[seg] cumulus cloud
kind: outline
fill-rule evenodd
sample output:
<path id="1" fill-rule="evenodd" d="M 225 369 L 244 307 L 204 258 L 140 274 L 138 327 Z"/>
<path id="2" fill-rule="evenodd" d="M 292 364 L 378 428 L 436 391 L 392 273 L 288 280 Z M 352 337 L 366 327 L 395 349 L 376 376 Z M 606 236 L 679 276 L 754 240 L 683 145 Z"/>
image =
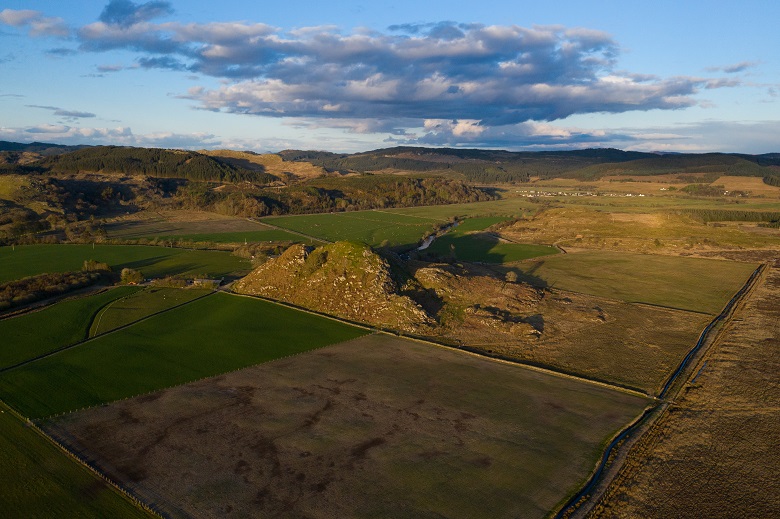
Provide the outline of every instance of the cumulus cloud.
<path id="1" fill-rule="evenodd" d="M 56 17 L 48 17 L 39 11 L 29 10 L 21 10 L 5 9 L 0 12 L 0 23 L 14 27 L 27 28 L 31 36 L 51 36 L 64 37 L 68 36 L 70 32 L 64 21 L 60 18 Z"/>
<path id="2" fill-rule="evenodd" d="M 229 80 L 217 89 L 196 88 L 183 95 L 208 110 L 278 117 L 365 119 L 386 118 L 479 120 L 483 125 L 509 125 L 527 121 L 553 121 L 573 114 L 683 108 L 698 104 L 694 96 L 703 89 L 730 87 L 737 82 L 693 77 L 663 78 L 615 71 L 619 47 L 608 34 L 587 28 L 495 26 L 449 23 L 395 25 L 386 33 L 364 30 L 346 34 L 331 26 L 303 28 L 288 32 L 264 24 L 242 22 L 194 24 L 150 22 L 163 6 L 114 1 L 109 6 L 119 11 L 143 14 L 103 17 L 77 31 L 82 51 L 124 49 L 138 52 L 137 66 L 195 73 Z"/>
<path id="3" fill-rule="evenodd" d="M 446 21 L 433 23 L 393 25 L 385 31 L 362 29 L 345 32 L 334 26 L 306 27 L 288 31 L 262 23 L 240 22 L 188 23 L 158 20 L 173 13 L 170 2 L 156 0 L 140 3 L 124 0 L 110 0 L 97 21 L 75 30 L 79 52 L 131 51 L 136 56 L 132 67 L 175 71 L 222 79 L 221 85 L 215 88 L 195 87 L 177 97 L 194 101 L 200 110 L 281 118 L 303 125 L 327 125 L 356 134 L 386 132 L 397 138 L 453 143 L 508 142 L 512 137 L 528 143 L 545 139 L 534 133 L 534 123 L 549 123 L 576 114 L 683 109 L 703 103 L 696 98 L 701 91 L 740 85 L 738 79 L 683 76 L 666 78 L 617 69 L 620 46 L 608 33 L 586 28 L 551 26 L 486 25 Z M 15 26 L 27 26 L 46 17 L 35 11 L 12 11 L 0 20 Z M 720 68 L 720 72 L 733 73 L 754 65 L 748 61 Z M 579 139 L 597 138 L 584 132 Z M 118 69 L 99 68 L 100 73 Z"/>

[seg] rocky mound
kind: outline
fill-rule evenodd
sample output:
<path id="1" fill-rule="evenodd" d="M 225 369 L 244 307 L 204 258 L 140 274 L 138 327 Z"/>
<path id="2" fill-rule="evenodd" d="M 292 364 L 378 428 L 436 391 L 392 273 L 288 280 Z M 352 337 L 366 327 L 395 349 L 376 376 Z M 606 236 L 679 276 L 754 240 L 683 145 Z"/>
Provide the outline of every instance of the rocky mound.
<path id="1" fill-rule="evenodd" d="M 369 324 L 410 332 L 420 332 L 432 325 L 433 321 L 420 306 L 408 297 L 399 295 L 398 287 L 392 276 L 389 264 L 366 245 L 347 242 L 338 242 L 314 249 L 301 245 L 292 246 L 280 256 L 267 262 L 236 283 L 235 290 L 240 293 L 258 295 L 284 301 L 310 309 Z"/>
<path id="2" fill-rule="evenodd" d="M 441 328 L 439 333 L 472 342 L 479 341 L 479 337 L 505 335 L 517 338 L 542 335 L 543 329 L 536 317 L 538 306 L 544 296 L 544 292 L 527 284 L 503 280 L 491 275 L 445 264 L 418 267 L 414 273 L 414 280 L 424 292 L 426 298 L 421 300 L 426 308 L 433 306 L 441 308 L 436 314 Z"/>

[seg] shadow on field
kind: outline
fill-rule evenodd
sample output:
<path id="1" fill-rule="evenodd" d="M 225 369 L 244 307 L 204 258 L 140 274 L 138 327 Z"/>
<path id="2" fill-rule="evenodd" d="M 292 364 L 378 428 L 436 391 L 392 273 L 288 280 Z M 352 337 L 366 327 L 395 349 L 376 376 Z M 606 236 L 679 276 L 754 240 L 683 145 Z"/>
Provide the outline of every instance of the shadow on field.
<path id="1" fill-rule="evenodd" d="M 544 260 L 540 260 L 526 268 L 521 268 L 517 266 L 512 266 L 498 265 L 492 269 L 503 274 L 505 279 L 509 280 L 513 278 L 517 282 L 525 283 L 538 288 L 547 288 L 551 286 L 546 280 L 536 275 L 536 271 L 544 264 Z"/>
<path id="2" fill-rule="evenodd" d="M 205 272 L 206 266 L 202 264 L 194 263 L 182 263 L 174 262 L 166 266 L 162 266 L 162 262 L 170 259 L 170 256 L 155 256 L 157 257 L 147 258 L 130 262 L 123 263 L 116 266 L 118 270 L 128 268 L 141 271 L 145 275 L 151 272 L 154 277 L 161 277 L 178 274 L 185 272 L 194 272 L 200 270 Z"/>

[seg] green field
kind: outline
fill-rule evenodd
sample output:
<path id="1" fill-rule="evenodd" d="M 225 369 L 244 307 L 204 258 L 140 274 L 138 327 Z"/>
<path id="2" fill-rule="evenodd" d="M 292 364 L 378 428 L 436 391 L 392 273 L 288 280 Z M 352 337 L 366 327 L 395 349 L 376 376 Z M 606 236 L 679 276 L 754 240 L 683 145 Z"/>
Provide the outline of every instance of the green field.
<path id="1" fill-rule="evenodd" d="M 153 314 L 167 310 L 173 307 L 193 300 L 210 293 L 212 290 L 198 289 L 160 288 L 150 287 L 145 290 L 115 301 L 103 307 L 96 315 L 89 330 L 89 337 L 93 337 L 127 325 Z"/>
<path id="2" fill-rule="evenodd" d="M 92 296 L 66 300 L 37 311 L 6 319 L 0 321 L 0 335 L 2 342 L 0 348 L 0 369 L 16 364 L 86 339 L 93 318 L 100 309 L 111 302 L 139 291 L 141 287 L 119 287 Z"/>
<path id="3" fill-rule="evenodd" d="M 490 201 L 456 204 L 387 209 L 386 211 L 395 214 L 428 218 L 439 220 L 447 220 L 454 217 L 481 217 L 490 216 L 512 218 L 534 212 L 539 208 L 537 204 L 529 202 L 527 198 L 509 198 Z"/>
<path id="4" fill-rule="evenodd" d="M 753 264 L 710 259 L 595 251 L 552 256 L 523 265 L 519 268 L 530 282 L 603 297 L 713 314 L 719 313 L 728 300 L 735 294 L 757 266 Z"/>
<path id="5" fill-rule="evenodd" d="M 427 250 L 432 253 L 444 258 L 453 257 L 458 261 L 492 263 L 505 263 L 524 260 L 558 253 L 557 249 L 548 245 L 502 243 L 497 238 L 483 234 L 455 236 L 446 235 L 436 240 Z"/>
<path id="6" fill-rule="evenodd" d="M 311 242 L 311 241 L 299 235 L 282 230 L 276 229 L 269 229 L 267 230 L 211 233 L 205 233 L 174 235 L 165 235 L 159 236 L 160 239 L 169 240 L 178 240 L 194 242 L 234 243 L 276 242 L 280 241 L 305 242 Z"/>
<path id="7" fill-rule="evenodd" d="M 81 270 L 84 261 L 91 259 L 109 264 L 115 272 L 126 267 L 139 270 L 148 278 L 179 274 L 190 275 L 200 275 L 216 278 L 226 276 L 232 273 L 249 271 L 251 267 L 248 261 L 225 252 L 192 250 L 150 246 L 98 245 L 67 245 L 37 245 L 9 247 L 0 247 L 0 283 L 44 273 L 75 271 Z"/>
<path id="8" fill-rule="evenodd" d="M 0 397 L 27 417 L 38 418 L 100 404 L 230 371 L 354 338 L 366 334 L 365 330 L 324 318 L 260 300 L 220 293 L 209 296 L 150 318 L 131 326 L 96 338 L 71 349 L 0 374 Z"/>
<path id="9" fill-rule="evenodd" d="M 372 246 L 378 246 L 384 243 L 391 246 L 412 246 L 419 242 L 423 236 L 433 230 L 434 225 L 447 220 L 433 217 L 424 217 L 406 216 L 383 211 L 359 211 L 352 212 L 265 218 L 261 221 L 274 225 L 333 242 L 345 240 L 362 242 Z"/>
<path id="10" fill-rule="evenodd" d="M 458 260 L 469 262 L 504 263 L 523 260 L 558 253 L 557 249 L 551 246 L 531 244 L 521 244 L 502 242 L 494 235 L 479 232 L 499 222 L 506 221 L 507 217 L 473 217 L 464 220 L 446 234 L 438 238 L 427 248 L 426 252 L 444 258 L 453 257 Z"/>
<path id="11" fill-rule="evenodd" d="M 134 505 L 97 476 L 63 454 L 60 450 L 14 415 L 4 404 L 0 403 L 0 495 L 0 507 L 3 517 L 34 518 L 68 517 L 91 518 L 137 518 L 154 517 Z"/>

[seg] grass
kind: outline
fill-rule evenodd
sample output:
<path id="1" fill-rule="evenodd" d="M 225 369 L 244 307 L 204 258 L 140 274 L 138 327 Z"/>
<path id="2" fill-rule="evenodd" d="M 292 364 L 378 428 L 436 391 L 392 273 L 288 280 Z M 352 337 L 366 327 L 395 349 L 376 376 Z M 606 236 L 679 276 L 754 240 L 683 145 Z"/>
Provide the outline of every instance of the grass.
<path id="1" fill-rule="evenodd" d="M 38 418 L 100 404 L 226 372 L 364 335 L 367 331 L 331 320 L 255 299 L 217 293 L 165 313 L 156 315 L 133 326 L 104 335 L 58 354 L 0 374 L 0 393 L 6 401 L 28 417 Z"/>
<path id="2" fill-rule="evenodd" d="M 642 411 L 648 400 L 602 387 L 384 335 L 372 335 L 271 364 L 266 364 L 156 393 L 154 398 L 131 399 L 63 417 L 51 425 L 107 466 L 120 467 L 119 477 L 142 495 L 147 491 L 156 493 L 164 510 L 181 510 L 184 514 L 218 516 L 228 503 L 238 516 L 343 517 L 455 517 L 542 518 L 587 477 L 609 436 Z M 145 479 L 132 478 L 141 471 Z"/>
<path id="3" fill-rule="evenodd" d="M 495 235 L 479 232 L 497 223 L 508 220 L 504 217 L 473 217 L 465 220 L 446 234 L 437 238 L 425 251 L 445 258 L 453 256 L 459 261 L 491 263 L 504 263 L 523 260 L 558 253 L 556 248 L 544 245 L 507 243 L 499 240 Z"/>
<path id="4" fill-rule="evenodd" d="M 225 252 L 193 250 L 148 246 L 96 245 L 70 245 L 36 245 L 9 247 L 0 247 L 0 283 L 43 273 L 74 271 L 81 270 L 84 261 L 91 259 L 109 264 L 115 272 L 125 267 L 139 270 L 148 278 L 161 277 L 178 274 L 189 275 L 202 275 L 216 278 L 226 276 L 232 273 L 251 270 L 248 261 Z"/>
<path id="5" fill-rule="evenodd" d="M 493 216 L 511 218 L 520 216 L 525 213 L 534 212 L 538 209 L 538 205 L 530 202 L 524 198 L 508 198 L 491 201 L 431 206 L 390 209 L 385 211 L 395 214 L 428 218 L 444 221 L 454 217 L 478 217 Z"/>
<path id="6" fill-rule="evenodd" d="M 119 287 L 92 296 L 66 300 L 40 310 L 0 321 L 0 335 L 3 339 L 0 348 L 0 368 L 5 368 L 86 339 L 94 316 L 105 305 L 139 291 L 140 287 Z"/>
<path id="7" fill-rule="evenodd" d="M 688 251 L 707 250 L 714 248 L 760 248 L 768 246 L 780 246 L 780 237 L 776 234 L 758 234 L 739 227 L 718 227 L 704 224 L 688 214 L 637 208 L 605 208 L 585 206 L 567 205 L 546 210 L 529 220 L 523 220 L 501 230 L 501 234 L 514 241 L 533 243 L 557 243 L 565 248 L 572 247 L 654 253 L 664 252 L 678 254 Z M 746 208 L 739 204 L 740 211 Z M 726 206 L 729 210 L 735 207 Z"/>
<path id="8" fill-rule="evenodd" d="M 136 518 L 153 517 L 134 505 L 97 476 L 67 457 L 55 446 L 23 422 L 4 405 L 0 402 L 0 486 L 0 509 L 5 517 L 43 518 L 58 517 L 101 518 Z"/>
<path id="9" fill-rule="evenodd" d="M 113 302 L 103 307 L 96 315 L 89 330 L 89 338 L 101 334 L 106 333 L 139 320 L 153 314 L 167 310 L 173 307 L 193 300 L 210 293 L 210 290 L 196 289 L 162 288 L 151 287 Z"/>
<path id="10" fill-rule="evenodd" d="M 299 235 L 282 230 L 274 229 L 269 229 L 265 230 L 212 233 L 205 233 L 174 235 L 163 235 L 158 237 L 167 240 L 178 240 L 194 242 L 233 243 L 244 243 L 290 241 L 295 242 L 304 242 L 309 241 Z"/>
<path id="11" fill-rule="evenodd" d="M 772 268 L 736 311 L 735 318 L 724 329 L 672 406 L 641 438 L 590 517 L 633 517 L 777 517 L 780 513 L 780 480 L 776 477 L 780 459 L 778 422 L 780 417 L 776 403 L 780 400 L 780 387 L 777 382 L 779 362 L 777 346 L 780 342 L 780 307 L 777 303 L 780 296 L 780 269 Z"/>
<path id="12" fill-rule="evenodd" d="M 529 281 L 562 289 L 631 302 L 637 302 L 712 314 L 717 314 L 748 278 L 757 265 L 753 264 L 721 260 L 595 251 L 588 251 L 548 257 L 518 267 Z"/>
<path id="13" fill-rule="evenodd" d="M 444 220 L 435 218 L 406 216 L 383 211 L 360 211 L 351 212 L 264 218 L 263 221 L 276 226 L 292 230 L 329 241 L 338 241 L 345 240 L 362 242 L 374 246 L 385 244 L 392 246 L 410 246 L 419 242 L 424 235 L 432 230 L 435 224 Z"/>
<path id="14" fill-rule="evenodd" d="M 226 216 L 200 211 L 191 211 L 179 209 L 174 211 L 166 211 L 156 212 L 146 211 L 131 215 L 106 225 L 108 237 L 113 238 L 133 239 L 154 238 L 162 236 L 180 236 L 184 235 L 241 232 L 267 231 L 273 229 L 255 221 L 244 218 Z"/>

